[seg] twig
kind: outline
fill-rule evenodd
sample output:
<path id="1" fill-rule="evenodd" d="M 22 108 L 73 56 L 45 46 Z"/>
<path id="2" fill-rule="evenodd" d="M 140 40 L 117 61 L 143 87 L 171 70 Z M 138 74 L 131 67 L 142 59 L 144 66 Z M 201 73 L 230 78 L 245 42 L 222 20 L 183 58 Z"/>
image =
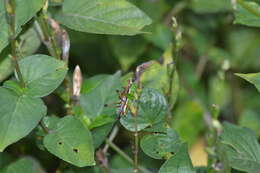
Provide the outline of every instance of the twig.
<path id="1" fill-rule="evenodd" d="M 8 25 L 9 33 L 9 38 L 11 45 L 12 52 L 11 55 L 15 68 L 17 73 L 18 79 L 20 83 L 21 87 L 25 87 L 25 83 L 23 79 L 22 75 L 18 62 L 17 58 L 16 41 L 15 24 L 15 13 L 16 7 L 15 0 L 5 0 L 6 16 L 7 21 Z"/>
<path id="2" fill-rule="evenodd" d="M 104 173 L 110 173 L 110 170 L 108 164 L 108 160 L 105 153 L 104 153 L 102 149 L 100 149 L 96 151 L 96 157 L 98 161 L 98 164 Z"/>
<path id="3" fill-rule="evenodd" d="M 41 126 L 43 130 L 46 134 L 50 133 L 50 130 L 46 127 L 42 121 L 42 119 L 39 124 Z"/>
<path id="4" fill-rule="evenodd" d="M 61 59 L 61 51 L 57 44 L 56 40 L 55 39 L 54 34 L 50 27 L 48 15 L 47 14 L 48 0 L 47 0 L 45 5 L 41 11 L 38 14 L 37 18 L 36 18 L 39 24 L 41 31 L 39 32 L 43 33 L 40 35 L 41 37 L 42 42 L 45 44 L 51 55 L 57 58 L 57 59 Z M 36 28 L 39 29 L 39 27 Z"/>
<path id="5" fill-rule="evenodd" d="M 172 22 L 173 22 L 172 26 L 172 30 L 175 34 L 174 38 L 173 36 L 172 51 L 175 54 L 174 57 L 172 52 L 172 59 L 173 66 L 170 70 L 170 74 L 168 78 L 169 80 L 169 89 L 166 95 L 169 106 L 167 120 L 168 118 L 168 122 L 171 122 L 172 116 L 172 110 L 174 105 L 172 102 L 172 96 L 171 98 L 173 87 L 174 75 L 176 71 L 176 66 L 178 58 L 179 60 L 180 54 L 180 43 L 182 35 L 182 34 L 178 26 L 178 25 L 177 21 L 175 17 L 172 17 Z"/>
<path id="6" fill-rule="evenodd" d="M 134 156 L 134 168 L 133 172 L 136 173 L 140 172 L 139 171 L 138 160 L 139 146 L 139 142 L 138 125 L 138 118 L 137 120 L 139 105 L 139 101 L 141 93 L 142 88 L 141 81 L 141 76 L 145 70 L 146 69 L 153 64 L 153 61 L 149 61 L 142 64 L 137 67 L 133 77 L 133 83 L 134 81 L 137 85 L 136 98 L 136 104 L 134 109 L 132 111 L 131 108 L 130 108 L 132 116 L 134 117 L 134 123 L 135 127 L 134 136 L 134 152 L 133 150 Z"/>
<path id="7" fill-rule="evenodd" d="M 188 2 L 183 0 L 183 1 L 178 2 L 171 10 L 166 16 L 163 22 L 164 24 L 169 25 L 171 22 L 172 16 L 175 16 L 179 13 L 184 9 L 185 9 L 185 8 L 188 4 Z"/>
<path id="8" fill-rule="evenodd" d="M 112 142 L 116 136 L 119 130 L 118 126 L 115 125 L 111 133 L 110 134 L 109 138 L 107 139 Z M 106 144 L 103 149 L 103 152 L 106 153 L 107 153 L 108 148 L 109 150 L 109 146 L 106 142 Z"/>
<path id="9" fill-rule="evenodd" d="M 138 126 L 137 115 L 135 115 L 134 118 L 135 122 L 135 126 L 134 139 L 134 171 L 132 172 L 137 173 L 139 172 L 138 161 L 139 145 L 139 141 Z"/>
<path id="10" fill-rule="evenodd" d="M 123 151 L 112 142 L 107 139 L 106 142 L 110 147 L 111 148 L 115 151 L 123 158 L 131 164 L 134 165 L 134 161 Z M 145 168 L 141 166 L 139 166 L 138 169 L 143 173 L 151 173 L 150 171 Z"/>
<path id="11" fill-rule="evenodd" d="M 198 79 L 200 79 L 204 71 L 208 61 L 208 57 L 206 56 L 201 56 L 198 63 L 196 68 L 195 73 L 197 75 Z"/>

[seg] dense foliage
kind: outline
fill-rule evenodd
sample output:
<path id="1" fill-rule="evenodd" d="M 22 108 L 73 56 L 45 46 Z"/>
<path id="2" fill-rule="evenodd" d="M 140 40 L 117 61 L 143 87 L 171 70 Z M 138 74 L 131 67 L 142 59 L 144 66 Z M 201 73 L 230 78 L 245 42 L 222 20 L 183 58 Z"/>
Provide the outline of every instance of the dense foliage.
<path id="1" fill-rule="evenodd" d="M 255 173 L 260 172 L 260 146 L 258 140 L 260 133 L 260 119 L 259 115 L 260 99 L 260 46 L 260 0 L 255 0 L 0 0 L 0 173 L 125 173 L 129 172 L 154 173 L 238 173 L 242 172 Z"/>

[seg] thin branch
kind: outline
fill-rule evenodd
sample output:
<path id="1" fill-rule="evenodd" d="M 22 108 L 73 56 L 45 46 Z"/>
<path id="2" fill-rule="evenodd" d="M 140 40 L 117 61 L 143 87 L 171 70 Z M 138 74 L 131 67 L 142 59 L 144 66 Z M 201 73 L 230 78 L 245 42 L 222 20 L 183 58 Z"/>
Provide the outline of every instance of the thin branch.
<path id="1" fill-rule="evenodd" d="M 96 159 L 97 157 L 99 167 L 101 168 L 104 173 L 110 173 L 110 170 L 108 164 L 108 160 L 105 153 L 104 153 L 102 149 L 98 149 L 96 152 Z"/>
<path id="2" fill-rule="evenodd" d="M 171 10 L 166 16 L 163 22 L 164 24 L 169 25 L 171 22 L 172 16 L 176 16 L 178 14 L 183 10 L 186 8 L 189 3 L 189 2 L 183 0 L 179 2 L 171 9 Z"/>
<path id="3" fill-rule="evenodd" d="M 178 25 L 177 21 L 175 17 L 172 17 L 172 30 L 175 35 L 173 38 L 172 48 L 172 52 L 171 54 L 173 67 L 171 68 L 169 67 L 170 70 L 170 74 L 168 78 L 169 80 L 169 89 L 166 95 L 169 106 L 167 120 L 168 118 L 168 122 L 171 122 L 172 116 L 172 110 L 174 105 L 172 102 L 172 96 L 171 98 L 173 87 L 174 75 L 176 72 L 176 67 L 178 58 L 179 60 L 180 54 L 180 43 L 182 35 L 182 33 L 179 28 Z M 166 65 L 170 65 L 172 64 L 168 64 Z"/>
<path id="4" fill-rule="evenodd" d="M 50 130 L 46 127 L 42 121 L 42 119 L 39 124 L 43 130 L 46 134 L 50 133 Z"/>
<path id="5" fill-rule="evenodd" d="M 123 151 L 112 142 L 107 139 L 106 142 L 110 147 L 111 148 L 115 151 L 123 158 L 131 164 L 134 165 L 134 161 Z M 150 171 L 145 168 L 141 166 L 139 166 L 138 169 L 143 173 L 151 173 Z"/>
<path id="6" fill-rule="evenodd" d="M 51 55 L 57 58 L 57 59 L 61 59 L 61 51 L 56 42 L 55 37 L 52 30 L 51 29 L 49 23 L 49 19 L 46 10 L 42 9 L 39 13 L 37 18 L 36 18 L 40 27 L 41 31 L 40 32 L 42 33 L 41 38 L 42 42 L 45 44 Z M 39 27 L 36 28 L 39 29 Z"/>
<path id="7" fill-rule="evenodd" d="M 137 115 L 135 115 L 134 118 L 135 122 L 135 126 L 134 139 L 134 173 L 138 173 L 139 171 L 138 161 L 139 145 L 139 141 L 138 126 Z"/>
<path id="8" fill-rule="evenodd" d="M 139 101 L 141 93 L 142 88 L 141 81 L 141 76 L 145 70 L 146 69 L 154 63 L 151 61 L 149 61 L 142 64 L 137 67 L 133 77 L 133 82 L 135 82 L 137 86 L 136 95 L 136 104 L 135 109 L 131 110 L 131 107 L 130 109 L 131 113 L 134 118 L 135 131 L 134 132 L 134 152 L 133 150 L 134 156 L 134 168 L 133 172 L 136 173 L 140 172 L 139 171 L 138 160 L 139 146 L 139 142 L 138 125 L 138 120 L 137 120 L 139 105 Z"/>
<path id="9" fill-rule="evenodd" d="M 204 55 L 205 56 L 201 56 L 198 63 L 196 68 L 195 73 L 197 75 L 198 79 L 201 79 L 202 75 L 204 71 L 208 61 L 208 57 Z"/>
<path id="10" fill-rule="evenodd" d="M 119 130 L 118 126 L 115 125 L 111 133 L 110 134 L 109 138 L 107 139 L 112 142 L 118 133 Z M 106 153 L 107 153 L 107 152 L 109 148 L 109 144 L 108 146 L 107 142 L 103 149 L 103 152 Z"/>
<path id="11" fill-rule="evenodd" d="M 12 50 L 11 56 L 17 73 L 18 79 L 20 83 L 21 87 L 25 87 L 25 83 L 23 79 L 21 71 L 18 63 L 17 56 L 16 41 L 15 24 L 15 13 L 16 7 L 15 0 L 5 0 L 6 16 L 7 21 L 8 25 L 9 33 L 9 40 L 11 44 L 11 52 Z"/>

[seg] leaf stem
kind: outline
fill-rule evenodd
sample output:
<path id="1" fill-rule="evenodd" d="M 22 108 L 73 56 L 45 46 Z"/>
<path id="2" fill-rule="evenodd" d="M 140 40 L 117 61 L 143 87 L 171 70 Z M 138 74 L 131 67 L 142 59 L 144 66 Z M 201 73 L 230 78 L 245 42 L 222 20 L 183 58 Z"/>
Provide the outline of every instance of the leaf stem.
<path id="1" fill-rule="evenodd" d="M 49 134 L 50 130 L 45 126 L 42 120 L 41 120 L 39 124 L 43 130 L 46 134 Z"/>
<path id="2" fill-rule="evenodd" d="M 115 125 L 111 133 L 110 134 L 109 138 L 107 139 L 112 142 L 116 136 L 119 130 L 119 127 L 116 125 Z M 105 154 L 108 150 L 109 148 L 109 144 L 108 146 L 107 142 L 103 149 L 103 151 Z"/>
<path id="3" fill-rule="evenodd" d="M 134 139 L 134 173 L 138 173 L 139 172 L 138 161 L 139 145 L 138 147 L 139 141 L 138 126 L 137 115 L 135 115 L 134 118 L 135 122 L 135 126 Z"/>
<path id="4" fill-rule="evenodd" d="M 169 25 L 171 21 L 172 16 L 176 16 L 178 14 L 183 10 L 186 8 L 189 3 L 190 2 L 185 1 L 181 1 L 177 3 L 166 16 L 163 23 L 167 25 Z"/>
<path id="5" fill-rule="evenodd" d="M 171 69 L 169 76 L 168 75 L 169 85 L 169 89 L 166 95 L 167 96 L 167 100 L 169 105 L 168 112 L 168 117 L 167 115 L 168 122 L 171 122 L 172 120 L 172 111 L 174 104 L 175 103 L 172 103 L 172 96 L 173 87 L 174 75 L 176 72 L 177 60 L 179 59 L 180 55 L 180 48 L 181 32 L 178 26 L 176 18 L 173 17 L 172 20 L 173 24 L 172 25 L 172 30 L 175 35 L 173 38 L 173 42 L 171 45 L 172 52 L 171 53 L 172 62 L 173 64 L 171 68 L 169 63 L 168 67 L 170 71 Z M 176 55 L 173 55 L 174 54 Z"/>
<path id="6" fill-rule="evenodd" d="M 53 32 L 50 27 L 49 25 L 47 12 L 43 9 L 39 12 L 37 19 L 38 23 L 40 27 L 37 28 L 35 28 L 39 30 L 39 28 L 42 30 L 37 32 L 39 33 L 43 33 L 38 35 L 42 36 L 41 37 L 42 42 L 45 44 L 48 50 L 52 56 L 58 59 L 61 59 L 61 52 L 59 47 L 58 46 L 54 36 Z"/>
<path id="7" fill-rule="evenodd" d="M 111 148 L 115 151 L 122 157 L 131 164 L 134 165 L 134 161 L 123 151 L 112 142 L 107 139 L 106 138 L 106 142 L 110 147 Z M 145 168 L 141 166 L 139 166 L 138 169 L 143 173 L 151 173 L 150 171 Z"/>
<path id="8" fill-rule="evenodd" d="M 6 17 L 8 25 L 9 33 L 9 39 L 11 46 L 11 56 L 15 67 L 19 82 L 20 82 L 21 87 L 25 88 L 25 83 L 23 79 L 22 75 L 18 62 L 17 58 L 16 41 L 15 24 L 15 13 L 16 7 L 15 0 L 5 0 Z"/>

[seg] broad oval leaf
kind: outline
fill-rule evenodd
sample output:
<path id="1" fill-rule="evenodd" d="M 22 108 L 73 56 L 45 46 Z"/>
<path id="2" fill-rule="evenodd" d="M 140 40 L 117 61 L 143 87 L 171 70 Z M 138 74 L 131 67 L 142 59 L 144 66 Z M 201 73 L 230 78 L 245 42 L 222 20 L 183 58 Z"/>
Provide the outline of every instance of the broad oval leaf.
<path id="1" fill-rule="evenodd" d="M 113 128 L 114 123 L 109 123 L 107 124 L 106 124 L 102 126 L 100 126 L 91 130 L 92 135 L 93 139 L 93 143 L 96 150 L 103 142 L 104 142 L 106 138 L 109 134 L 110 133 L 112 128 Z"/>
<path id="2" fill-rule="evenodd" d="M 141 140 L 141 147 L 144 152 L 144 153 L 153 158 L 158 159 L 168 158 L 178 151 L 179 148 L 182 143 L 180 140 L 178 135 L 173 129 L 169 128 L 168 127 L 166 135 L 165 133 L 156 133 L 149 135 L 144 136 Z"/>
<path id="3" fill-rule="evenodd" d="M 83 85 L 83 90 L 81 95 L 80 102 L 85 114 L 90 118 L 93 120 L 97 119 L 98 116 L 101 116 L 108 117 L 116 114 L 115 107 L 106 107 L 103 105 L 108 104 L 112 104 L 116 102 L 118 98 L 116 91 L 120 86 L 120 72 L 118 72 L 113 75 L 101 76 L 96 76 L 85 81 Z M 99 124 L 102 125 L 104 124 Z"/>
<path id="4" fill-rule="evenodd" d="M 45 173 L 45 172 L 42 168 L 40 164 L 34 159 L 30 157 L 24 157 L 14 162 L 7 166 L 7 168 L 2 172 L 5 173 Z"/>
<path id="5" fill-rule="evenodd" d="M 187 144 L 183 144 L 180 148 L 177 153 L 164 163 L 161 168 L 160 168 L 158 173 L 196 173 L 196 172 L 193 167 L 192 164 L 190 157 L 189 157 Z"/>
<path id="6" fill-rule="evenodd" d="M 24 80 L 28 89 L 27 94 L 34 97 L 43 97 L 49 94 L 55 90 L 61 83 L 64 79 L 67 72 L 67 68 L 64 62 L 56 59 L 52 57 L 45 55 L 32 55 L 34 56 L 29 56 L 19 61 L 19 63 Z"/>
<path id="7" fill-rule="evenodd" d="M 236 73 L 236 75 L 246 80 L 255 86 L 258 90 L 260 93 L 260 72 L 258 73 L 254 73 L 244 74 Z"/>
<path id="8" fill-rule="evenodd" d="M 256 136 L 253 131 L 249 129 L 236 126 L 228 123 L 224 123 L 224 129 L 220 137 L 220 142 L 224 145 L 227 158 L 231 167 L 238 170 L 243 171 L 250 173 L 258 173 L 260 169 L 260 147 Z"/>
<path id="9" fill-rule="evenodd" d="M 139 105 L 137 119 L 137 129 L 138 131 L 143 129 L 149 126 L 151 126 L 160 122 L 165 118 L 167 110 L 167 103 L 165 98 L 158 90 L 151 88 L 143 88 L 142 93 L 139 101 Z M 135 122 L 136 124 L 135 118 L 129 113 L 125 116 L 121 117 L 120 121 L 123 126 L 127 129 L 131 131 L 135 131 L 136 129 Z"/>
<path id="10" fill-rule="evenodd" d="M 64 0 L 62 11 L 57 13 L 56 18 L 59 22 L 68 27 L 75 30 L 85 32 L 101 34 L 109 34 L 130 35 L 134 35 L 140 33 L 140 31 L 145 25 L 149 25 L 151 23 L 151 19 L 145 14 L 135 6 L 125 0 L 76 0 L 78 1 Z"/>
<path id="11" fill-rule="evenodd" d="M 0 82 L 1 82 L 6 79 L 9 75 L 11 75 L 13 71 L 12 60 L 8 57 L 4 57 L 0 62 Z"/>
<path id="12" fill-rule="evenodd" d="M 245 25 L 250 26 L 260 27 L 260 5 L 255 2 L 251 2 L 243 1 L 239 0 L 238 3 L 238 7 L 236 11 L 235 9 L 235 20 L 234 22 L 236 23 Z"/>
<path id="13" fill-rule="evenodd" d="M 21 30 L 21 26 L 25 24 L 27 22 L 35 15 L 37 11 L 39 11 L 44 4 L 45 0 L 16 0 L 16 29 L 17 35 Z M 4 0 L 1 0 L 0 3 L 0 24 L 1 28 L 0 37 L 0 51 L 1 53 L 2 49 L 6 47 L 8 43 L 8 25 L 6 19 L 5 4 Z M 25 5 L 25 4 L 29 4 L 30 5 Z"/>
<path id="14" fill-rule="evenodd" d="M 51 129 L 50 133 L 44 137 L 44 145 L 47 149 L 51 153 L 65 161 L 66 161 L 78 167 L 91 166 L 95 165 L 94 156 L 94 148 L 90 131 L 76 118 L 72 116 L 66 116 L 59 121 L 53 129 Z"/>
<path id="15" fill-rule="evenodd" d="M 46 113 L 46 108 L 44 104 L 41 99 L 37 98 L 33 98 L 29 96 L 25 95 L 19 95 L 11 90 L 6 88 L 0 88 L 0 128 L 1 126 L 0 135 L 0 153 L 9 145 L 19 140 L 29 134 L 32 130 L 32 129 L 36 127 L 40 120 Z"/>

